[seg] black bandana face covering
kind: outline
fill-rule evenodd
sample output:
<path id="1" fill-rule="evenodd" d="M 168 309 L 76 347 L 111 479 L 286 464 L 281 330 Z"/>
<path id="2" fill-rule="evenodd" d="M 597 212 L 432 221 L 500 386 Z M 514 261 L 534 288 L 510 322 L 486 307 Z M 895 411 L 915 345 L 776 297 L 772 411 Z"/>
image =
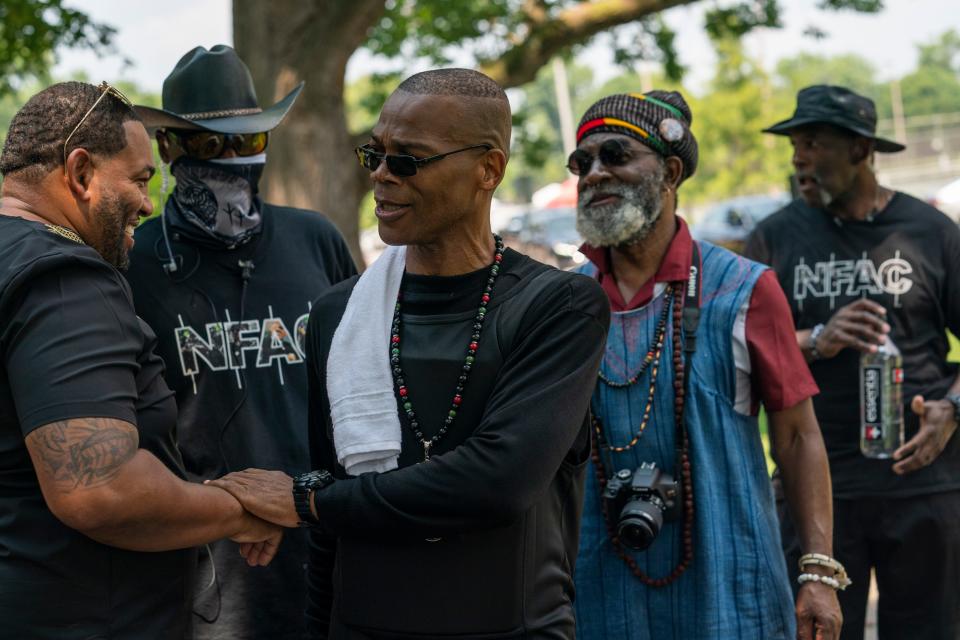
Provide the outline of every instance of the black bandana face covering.
<path id="1" fill-rule="evenodd" d="M 202 230 L 206 236 L 232 247 L 245 243 L 260 231 L 262 221 L 256 198 L 259 180 L 265 165 L 263 156 L 245 158 L 238 158 L 225 161 L 200 161 L 185 157 L 178 158 L 171 166 L 171 172 L 176 179 L 176 185 L 171 197 L 183 218 Z"/>

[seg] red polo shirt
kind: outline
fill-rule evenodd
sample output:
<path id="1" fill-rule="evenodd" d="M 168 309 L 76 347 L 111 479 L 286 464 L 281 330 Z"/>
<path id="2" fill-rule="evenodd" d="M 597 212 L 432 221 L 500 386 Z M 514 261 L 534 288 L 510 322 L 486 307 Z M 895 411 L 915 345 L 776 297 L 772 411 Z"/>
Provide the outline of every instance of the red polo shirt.
<path id="1" fill-rule="evenodd" d="M 734 340 L 745 341 L 750 364 L 737 362 L 737 369 L 749 369 L 751 413 L 756 413 L 760 402 L 770 411 L 781 411 L 819 392 L 796 341 L 794 324 L 788 303 L 774 272 L 767 268 L 755 283 L 746 313 L 743 338 L 738 337 L 735 326 Z M 687 280 L 692 256 L 692 240 L 687 223 L 678 217 L 677 230 L 657 271 L 639 290 L 629 302 L 625 302 L 615 280 L 609 249 L 584 245 L 579 249 L 598 269 L 597 279 L 608 296 L 612 312 L 630 311 L 647 305 L 654 297 L 655 284 Z"/>

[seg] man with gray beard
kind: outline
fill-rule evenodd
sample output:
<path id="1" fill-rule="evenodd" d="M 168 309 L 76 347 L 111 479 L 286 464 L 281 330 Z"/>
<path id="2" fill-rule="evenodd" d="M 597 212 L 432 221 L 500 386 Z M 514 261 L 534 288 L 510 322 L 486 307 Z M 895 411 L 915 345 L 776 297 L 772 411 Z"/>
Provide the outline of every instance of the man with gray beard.
<path id="1" fill-rule="evenodd" d="M 587 486 L 576 575 L 578 639 L 718 638 L 757 639 L 836 638 L 842 621 L 835 591 L 847 584 L 844 568 L 832 558 L 830 484 L 826 454 L 810 399 L 817 391 L 796 341 L 788 305 L 772 271 L 723 249 L 692 241 L 687 225 L 676 214 L 678 188 L 696 169 L 698 153 L 690 109 L 679 92 L 654 91 L 644 94 L 619 94 L 600 99 L 582 118 L 568 166 L 578 177 L 578 229 L 587 242 L 581 249 L 590 260 L 580 271 L 597 279 L 606 292 L 613 313 L 598 384 L 592 399 L 594 450 Z M 761 403 L 768 414 L 773 453 L 782 471 L 786 492 L 807 561 L 794 604 L 782 555 L 775 508 L 757 418 Z"/>
<path id="2" fill-rule="evenodd" d="M 960 336 L 960 231 L 950 218 L 924 202 L 879 184 L 873 166 L 874 154 L 902 152 L 906 146 L 876 135 L 877 116 L 874 101 L 843 87 L 817 84 L 799 91 L 794 115 L 764 131 L 788 137 L 793 148 L 792 162 L 800 189 L 799 198 L 759 224 L 745 247 L 748 255 L 771 266 L 790 297 L 791 311 L 798 330 L 794 336 L 823 392 L 816 400 L 815 409 L 826 445 L 834 488 L 834 548 L 850 569 L 855 586 L 839 597 L 845 620 L 844 638 L 863 638 L 871 569 L 879 589 L 878 622 L 880 637 L 954 640 L 960 636 L 960 497 L 960 441 L 955 434 L 960 423 L 960 377 L 957 365 L 948 362 L 948 330 Z M 877 350 L 890 340 L 902 355 L 903 443 L 890 458 L 869 458 L 861 453 L 860 356 Z M 790 566 L 797 563 L 792 522 L 783 519 L 784 547 Z M 882 432 L 864 429 L 864 438 L 875 438 Z"/>

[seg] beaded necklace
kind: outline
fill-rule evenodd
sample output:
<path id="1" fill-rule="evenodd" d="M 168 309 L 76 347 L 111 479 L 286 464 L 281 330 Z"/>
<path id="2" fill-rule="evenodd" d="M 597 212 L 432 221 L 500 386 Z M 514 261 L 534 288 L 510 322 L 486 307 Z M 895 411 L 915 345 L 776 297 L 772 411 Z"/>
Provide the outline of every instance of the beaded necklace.
<path id="1" fill-rule="evenodd" d="M 649 349 L 637 372 L 624 382 L 614 381 L 608 378 L 601 370 L 597 373 L 600 381 L 613 388 L 625 388 L 636 384 L 650 364 L 659 360 L 659 355 L 662 350 L 667 320 L 674 295 L 674 290 L 671 286 L 666 293 L 665 302 L 659 318 L 652 343 L 654 346 Z M 654 371 L 658 368 L 654 364 Z"/>
<path id="2" fill-rule="evenodd" d="M 393 377 L 408 421 L 408 425 L 424 449 L 424 462 L 429 461 L 431 448 L 445 436 L 454 421 L 462 402 L 462 397 L 479 345 L 479 341 L 492 291 L 498 275 L 503 257 L 504 246 L 501 236 L 494 234 L 495 246 L 494 258 L 475 318 L 465 360 L 455 390 L 451 406 L 438 432 L 430 438 L 425 437 L 421 429 L 403 373 L 400 356 L 401 302 L 402 295 L 398 293 L 391 330 L 391 360 Z"/>
<path id="3" fill-rule="evenodd" d="M 694 517 L 694 508 L 692 472 L 689 454 L 689 439 L 684 420 L 685 388 L 684 382 L 686 374 L 683 357 L 682 332 L 681 328 L 683 304 L 668 305 L 673 308 L 673 332 L 674 400 L 675 436 L 680 445 L 677 463 L 680 470 L 683 499 L 682 538 L 683 556 L 671 573 L 665 577 L 655 578 L 646 575 L 619 541 L 605 501 L 600 502 L 610 541 L 618 555 L 642 583 L 655 588 L 667 586 L 680 577 L 690 565 L 694 557 L 692 532 Z M 599 490 L 602 495 L 607 483 L 606 472 L 600 454 L 600 449 L 618 450 L 607 445 L 601 420 L 594 415 L 592 419 L 594 428 L 594 444 L 591 455 Z M 671 288 L 678 296 L 685 283 L 674 283 Z"/>
<path id="4" fill-rule="evenodd" d="M 600 381 L 611 387 L 621 389 L 635 385 L 648 366 L 652 365 L 646 403 L 641 421 L 634 436 L 626 445 L 617 446 L 607 443 L 601 444 L 605 449 L 618 453 L 630 450 L 635 446 L 646 429 L 648 424 L 655 396 L 657 379 L 666 330 L 667 319 L 676 293 L 675 284 L 667 289 L 662 310 L 654 333 L 653 344 L 636 374 L 623 383 L 609 380 L 601 371 L 597 373 Z M 595 419 L 595 429 L 598 423 Z"/>

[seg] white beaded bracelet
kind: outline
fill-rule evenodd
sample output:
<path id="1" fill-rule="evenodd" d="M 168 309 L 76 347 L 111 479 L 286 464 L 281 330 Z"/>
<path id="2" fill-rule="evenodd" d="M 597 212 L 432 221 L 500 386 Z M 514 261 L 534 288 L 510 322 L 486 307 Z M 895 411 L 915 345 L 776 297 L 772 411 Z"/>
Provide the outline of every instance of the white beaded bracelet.
<path id="1" fill-rule="evenodd" d="M 832 557 L 823 554 L 815 553 L 809 553 L 802 556 L 798 563 L 800 571 L 804 572 L 806 567 L 812 565 L 826 567 L 834 571 L 835 576 L 830 579 L 836 581 L 839 586 L 834 588 L 843 590 L 852 583 L 843 565 Z"/>
<path id="2" fill-rule="evenodd" d="M 837 590 L 842 590 L 841 583 L 836 578 L 808 573 L 803 573 L 798 576 L 798 583 L 802 585 L 807 582 L 818 582 Z"/>

